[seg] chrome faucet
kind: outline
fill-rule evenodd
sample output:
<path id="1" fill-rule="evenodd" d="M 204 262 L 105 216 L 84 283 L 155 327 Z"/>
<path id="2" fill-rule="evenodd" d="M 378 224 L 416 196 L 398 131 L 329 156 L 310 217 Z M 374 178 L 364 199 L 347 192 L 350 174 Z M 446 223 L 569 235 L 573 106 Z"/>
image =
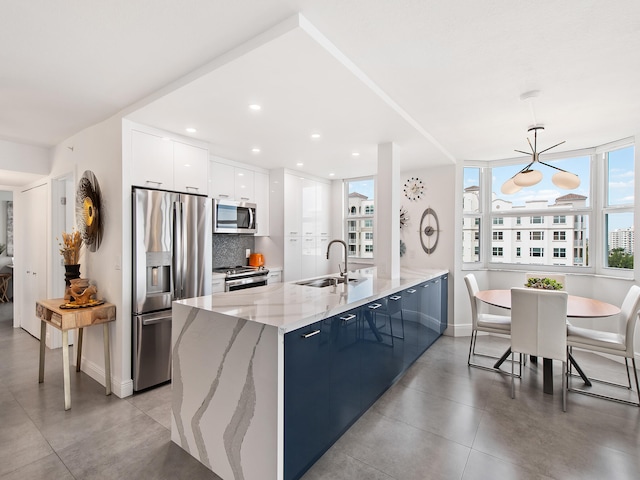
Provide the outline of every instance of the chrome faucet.
<path id="1" fill-rule="evenodd" d="M 330 248 L 332 244 L 337 242 L 342 244 L 344 248 L 344 258 L 345 268 L 343 273 L 339 263 L 340 276 L 345 278 L 347 281 L 348 269 L 348 258 L 347 243 L 342 240 L 335 239 L 330 241 L 327 248 L 326 258 L 329 259 L 329 254 Z"/>

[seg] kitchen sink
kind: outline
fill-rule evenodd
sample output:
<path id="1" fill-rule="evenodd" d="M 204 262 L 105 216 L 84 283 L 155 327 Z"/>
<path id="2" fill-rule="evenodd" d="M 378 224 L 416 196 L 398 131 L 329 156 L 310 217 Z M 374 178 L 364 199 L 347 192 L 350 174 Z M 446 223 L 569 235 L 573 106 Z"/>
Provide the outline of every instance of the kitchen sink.
<path id="1" fill-rule="evenodd" d="M 295 283 L 298 285 L 309 286 L 319 288 L 330 286 L 337 284 L 341 284 L 345 282 L 345 277 L 320 277 L 322 278 L 317 278 L 303 281 Z M 357 278 L 348 278 L 349 284 L 353 284 L 357 283 L 363 279 Z"/>

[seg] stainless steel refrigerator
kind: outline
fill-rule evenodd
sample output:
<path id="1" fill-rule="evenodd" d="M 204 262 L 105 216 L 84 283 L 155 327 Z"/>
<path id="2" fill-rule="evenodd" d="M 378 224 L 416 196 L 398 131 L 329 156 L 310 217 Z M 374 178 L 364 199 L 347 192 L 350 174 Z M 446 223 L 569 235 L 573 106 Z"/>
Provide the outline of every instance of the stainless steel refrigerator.
<path id="1" fill-rule="evenodd" d="M 173 300 L 202 296 L 211 293 L 212 251 L 212 233 L 211 200 L 205 196 L 193 195 L 134 187 L 132 191 L 133 249 L 132 253 L 133 261 L 132 335 L 133 345 L 132 359 L 134 391 L 141 390 L 171 380 L 171 308 Z"/>

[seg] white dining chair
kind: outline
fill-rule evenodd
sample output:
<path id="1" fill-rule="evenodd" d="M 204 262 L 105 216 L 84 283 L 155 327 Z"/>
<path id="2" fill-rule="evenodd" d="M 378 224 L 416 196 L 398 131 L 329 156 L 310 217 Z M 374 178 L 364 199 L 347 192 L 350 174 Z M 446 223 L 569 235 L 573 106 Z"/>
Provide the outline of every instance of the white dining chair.
<path id="1" fill-rule="evenodd" d="M 526 278 L 525 283 L 531 278 L 548 278 L 562 284 L 563 288 L 560 291 L 567 291 L 566 284 L 566 279 L 565 275 L 559 274 L 553 274 L 537 272 L 530 272 L 526 274 Z"/>
<path id="2" fill-rule="evenodd" d="M 533 355 L 549 359 L 560 360 L 562 364 L 562 397 L 563 411 L 566 411 L 566 402 L 567 380 L 566 376 L 567 360 L 567 326 L 566 328 L 568 294 L 566 292 L 535 289 L 529 288 L 511 288 L 511 339 L 512 375 L 511 396 L 515 399 L 515 386 L 513 372 L 514 353 Z"/>
<path id="3" fill-rule="evenodd" d="M 638 396 L 638 403 L 575 388 L 570 388 L 569 391 L 573 392 L 640 407 L 640 390 L 634 352 L 634 337 L 638 314 L 640 307 L 640 286 L 632 285 L 626 295 L 621 307 L 620 317 L 625 325 L 624 333 L 616 333 L 577 327 L 569 324 L 567 328 L 567 342 L 570 352 L 574 348 L 616 356 L 624 358 L 627 373 L 628 385 L 623 385 L 607 381 L 589 378 L 594 381 L 633 390 L 629 373 L 628 359 L 631 358 L 636 388 L 636 392 Z"/>
<path id="4" fill-rule="evenodd" d="M 476 355 L 475 351 L 478 332 L 482 332 L 509 336 L 511 331 L 511 320 L 510 316 L 485 313 L 482 311 L 485 307 L 483 303 L 477 299 L 475 295 L 480 291 L 474 274 L 468 274 L 464 278 L 470 298 L 471 306 L 472 330 L 468 358 L 468 365 L 472 367 L 495 371 L 494 368 L 471 362 L 472 355 Z M 498 357 L 486 354 L 477 354 L 479 355 L 497 359 Z"/>

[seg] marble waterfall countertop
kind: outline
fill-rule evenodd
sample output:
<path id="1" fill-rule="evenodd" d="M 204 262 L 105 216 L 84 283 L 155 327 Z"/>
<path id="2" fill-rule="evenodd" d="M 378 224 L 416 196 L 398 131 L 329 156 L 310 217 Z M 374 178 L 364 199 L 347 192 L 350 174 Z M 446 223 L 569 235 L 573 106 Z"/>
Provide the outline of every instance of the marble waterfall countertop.
<path id="1" fill-rule="evenodd" d="M 321 288 L 302 285 L 293 282 L 272 284 L 265 286 L 176 301 L 176 303 L 224 315 L 278 328 L 281 333 L 285 333 L 346 311 L 424 281 L 446 274 L 448 270 L 401 270 L 401 278 L 393 279 L 381 278 L 377 276 L 377 269 L 375 267 L 349 272 L 349 278 L 359 280 L 348 285 L 343 284 Z M 339 276 L 336 274 L 325 277 Z"/>

